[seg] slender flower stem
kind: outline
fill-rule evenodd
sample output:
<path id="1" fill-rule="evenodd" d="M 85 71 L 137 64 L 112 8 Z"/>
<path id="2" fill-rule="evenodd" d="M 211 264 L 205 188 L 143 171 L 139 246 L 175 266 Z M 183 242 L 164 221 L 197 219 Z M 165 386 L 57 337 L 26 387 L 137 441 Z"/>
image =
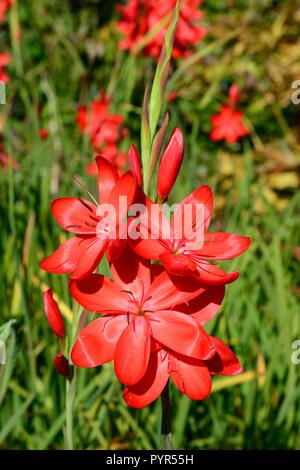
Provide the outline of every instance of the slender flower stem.
<path id="1" fill-rule="evenodd" d="M 172 441 L 172 436 L 171 415 L 170 408 L 169 387 L 169 383 L 168 381 L 161 395 L 162 411 L 161 431 L 162 441 L 162 450 L 173 450 Z"/>

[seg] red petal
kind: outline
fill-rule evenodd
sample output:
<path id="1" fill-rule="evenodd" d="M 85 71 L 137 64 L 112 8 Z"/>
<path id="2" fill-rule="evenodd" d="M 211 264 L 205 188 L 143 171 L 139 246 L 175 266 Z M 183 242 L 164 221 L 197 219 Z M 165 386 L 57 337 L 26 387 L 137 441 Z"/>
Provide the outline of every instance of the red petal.
<path id="1" fill-rule="evenodd" d="M 145 295 L 145 298 L 151 297 L 150 298 L 145 308 L 152 310 L 164 310 L 171 309 L 176 305 L 186 302 L 195 297 L 204 290 L 202 286 L 199 287 L 199 283 L 193 281 L 193 279 L 189 282 L 182 281 L 182 278 L 177 278 L 171 277 L 167 272 L 163 271 L 153 281 L 151 286 Z"/>
<path id="2" fill-rule="evenodd" d="M 183 304 L 175 306 L 177 311 L 192 315 L 196 319 L 203 325 L 213 318 L 217 312 L 220 307 L 225 294 L 225 286 L 219 286 L 217 287 L 209 287 L 201 292 L 197 297 Z"/>
<path id="3" fill-rule="evenodd" d="M 43 296 L 45 312 L 46 317 L 52 329 L 57 336 L 61 337 L 65 337 L 65 328 L 62 316 L 58 306 L 56 302 L 53 297 L 53 291 L 50 289 L 48 289 Z"/>
<path id="4" fill-rule="evenodd" d="M 213 207 L 213 195 L 211 189 L 207 186 L 201 186 L 194 191 L 183 200 L 177 207 L 174 212 L 171 222 L 172 229 L 176 239 L 176 233 L 183 233 L 183 227 L 185 227 L 184 216 L 185 212 L 184 207 L 186 204 L 199 205 L 203 206 L 203 211 L 201 211 L 201 215 L 203 215 L 203 220 L 199 222 L 195 217 L 199 214 L 197 210 L 192 211 L 193 216 L 191 221 L 188 221 L 190 226 L 197 226 L 202 232 L 206 232 L 209 225 L 212 213 Z"/>
<path id="5" fill-rule="evenodd" d="M 124 314 L 130 311 L 130 305 L 128 301 L 128 294 L 124 293 L 122 287 L 112 280 L 99 274 L 92 274 L 87 277 L 79 281 L 71 281 L 69 286 L 71 294 L 78 303 L 89 311 L 94 312 L 108 314 Z"/>
<path id="6" fill-rule="evenodd" d="M 191 276 L 197 274 L 197 267 L 191 258 L 191 257 L 184 255 L 177 255 L 170 253 L 164 253 L 160 255 L 160 260 L 164 266 L 167 271 L 171 274 L 175 276 Z"/>
<path id="7" fill-rule="evenodd" d="M 185 314 L 175 311 L 160 311 L 153 314 L 147 314 L 153 337 L 164 346 L 174 351 L 187 356 L 191 356 L 200 359 L 206 359 L 211 357 L 214 353 L 214 346 L 208 335 L 200 324 L 193 318 Z"/>
<path id="8" fill-rule="evenodd" d="M 141 209 L 137 208 L 137 213 L 131 213 L 129 215 L 138 217 L 138 220 L 131 219 L 129 223 L 129 228 L 128 230 L 130 239 L 129 241 L 132 247 L 137 254 L 148 259 L 159 259 L 160 254 L 170 251 L 172 247 L 172 244 L 170 240 L 171 234 L 170 229 L 170 225 L 160 206 L 156 204 L 149 198 L 143 194 L 141 194 L 139 202 Z"/>
<path id="9" fill-rule="evenodd" d="M 140 381 L 146 372 L 149 360 L 151 347 L 151 339 L 149 326 L 147 321 L 142 317 L 135 317 L 126 328 L 119 339 L 115 352 L 114 360 L 115 372 L 120 381 L 128 385 L 133 385 Z"/>
<path id="10" fill-rule="evenodd" d="M 248 249 L 251 242 L 250 238 L 228 233 L 224 232 L 217 232 L 213 233 L 205 233 L 205 242 L 203 248 L 196 252 L 204 258 L 215 259 L 223 260 L 233 258 L 236 256 L 238 256 Z"/>
<path id="11" fill-rule="evenodd" d="M 211 373 L 215 374 L 228 375 L 235 375 L 240 373 L 244 370 L 238 359 L 231 349 L 224 342 L 217 338 L 211 337 L 216 349 L 216 353 L 210 360 L 206 361 L 207 366 Z"/>
<path id="12" fill-rule="evenodd" d="M 170 354 L 169 364 L 169 372 L 175 384 L 180 391 L 191 399 L 196 400 L 202 400 L 209 396 L 212 386 L 211 376 L 206 366 L 203 361 L 201 361 L 176 355 L 176 357 Z"/>
<path id="13" fill-rule="evenodd" d="M 51 208 L 53 214 L 60 226 L 71 232 L 84 235 L 91 235 L 96 233 L 96 228 L 98 221 L 96 214 L 96 207 L 91 203 L 85 199 L 73 198 L 59 198 L 53 201 Z"/>
<path id="14" fill-rule="evenodd" d="M 75 365 L 81 367 L 93 367 L 101 365 L 112 360 L 113 360 L 116 346 L 120 336 L 125 328 L 127 327 L 127 316 L 121 316 L 111 317 L 107 316 L 96 319 L 82 330 L 75 343 L 72 349 L 71 358 Z"/>
<path id="15" fill-rule="evenodd" d="M 101 156 L 96 156 L 96 162 L 98 170 L 98 184 L 99 198 L 101 203 L 108 203 L 109 197 L 119 178 L 118 172 L 114 165 L 109 162 L 106 158 Z"/>
<path id="16" fill-rule="evenodd" d="M 134 408 L 142 408 L 147 406 L 160 396 L 167 382 L 169 376 L 168 373 L 168 354 L 162 350 L 150 355 L 148 367 L 146 372 L 142 379 L 135 385 L 126 387 L 123 393 L 123 398 L 128 405 Z"/>

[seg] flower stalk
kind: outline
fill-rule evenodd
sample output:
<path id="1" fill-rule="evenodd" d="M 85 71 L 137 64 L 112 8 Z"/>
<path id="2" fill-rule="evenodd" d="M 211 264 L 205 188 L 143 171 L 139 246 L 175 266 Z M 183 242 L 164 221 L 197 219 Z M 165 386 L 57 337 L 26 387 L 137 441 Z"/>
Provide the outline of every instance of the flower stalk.
<path id="1" fill-rule="evenodd" d="M 169 381 L 168 381 L 161 395 L 162 412 L 161 427 L 162 450 L 173 450 L 172 440 L 172 436 L 171 413 L 170 407 L 169 386 Z"/>

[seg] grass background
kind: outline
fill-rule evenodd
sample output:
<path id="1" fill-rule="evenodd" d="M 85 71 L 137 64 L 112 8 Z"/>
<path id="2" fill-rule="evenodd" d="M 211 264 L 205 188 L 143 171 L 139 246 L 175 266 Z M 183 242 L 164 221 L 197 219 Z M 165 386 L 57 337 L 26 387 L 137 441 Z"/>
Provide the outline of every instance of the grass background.
<path id="1" fill-rule="evenodd" d="M 208 331 L 228 342 L 241 359 L 245 372 L 234 378 L 216 378 L 212 395 L 206 401 L 192 402 L 172 387 L 171 393 L 175 448 L 194 449 L 287 449 L 300 448 L 300 365 L 291 364 L 292 342 L 300 338 L 299 317 L 299 238 L 300 228 L 299 205 L 299 108 L 291 103 L 291 83 L 300 76 L 299 29 L 300 11 L 298 2 L 205 0 L 203 7 L 209 34 L 190 59 L 172 64 L 168 91 L 179 91 L 179 98 L 168 105 L 171 115 L 170 131 L 175 125 L 182 127 L 186 140 L 186 155 L 182 171 L 172 195 L 172 202 L 178 201 L 194 188 L 203 183 L 212 185 L 216 196 L 213 227 L 249 236 L 253 239 L 252 247 L 241 257 L 225 264 L 226 268 L 242 272 L 237 282 L 227 287 L 225 301 L 218 316 L 208 326 Z M 126 150 L 131 142 L 139 144 L 140 114 L 144 88 L 153 78 L 155 67 L 153 59 L 129 56 L 117 50 L 116 13 L 114 2 L 88 1 L 28 0 L 22 3 L 16 1 L 0 31 L 0 50 L 11 50 L 13 58 L 10 70 L 11 82 L 8 88 L 8 103 L 0 108 L 1 134 L 6 151 L 20 163 L 20 170 L 0 170 L 0 206 L 1 226 L 0 249 L 0 329 L 0 333 L 6 344 L 8 357 L 7 366 L 0 366 L 0 449 L 60 449 L 64 448 L 65 382 L 53 369 L 53 357 L 60 349 L 44 317 L 41 289 L 50 285 L 59 297 L 70 330 L 71 315 L 77 311 L 68 294 L 66 278 L 41 272 L 37 264 L 66 237 L 51 217 L 50 204 L 53 197 L 82 194 L 71 178 L 76 174 L 93 192 L 94 182 L 83 170 L 92 159 L 92 151 L 75 126 L 74 117 L 79 103 L 88 103 L 100 88 L 108 89 L 113 98 L 112 109 L 125 117 L 129 133 L 121 147 Z M 121 400 L 121 388 L 110 364 L 99 369 L 79 370 L 75 406 L 75 447 L 79 449 L 150 449 L 159 447 L 160 401 L 141 411 L 130 410 Z M 212 143 L 209 138 L 210 116 L 217 111 L 232 81 L 238 82 L 243 90 L 241 106 L 251 129 L 250 137 L 233 146 Z M 38 131 L 43 125 L 50 130 L 50 138 L 44 142 L 39 139 Z M 39 102 L 43 104 L 42 114 L 38 113 Z"/>

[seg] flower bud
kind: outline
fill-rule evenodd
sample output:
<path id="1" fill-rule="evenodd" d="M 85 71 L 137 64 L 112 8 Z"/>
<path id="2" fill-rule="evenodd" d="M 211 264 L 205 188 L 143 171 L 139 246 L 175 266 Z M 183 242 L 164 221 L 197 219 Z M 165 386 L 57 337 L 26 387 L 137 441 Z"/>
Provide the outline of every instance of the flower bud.
<path id="1" fill-rule="evenodd" d="M 184 140 L 182 132 L 179 128 L 175 128 L 166 147 L 162 156 L 160 164 L 158 173 L 157 188 L 157 193 L 159 198 L 159 202 L 165 201 L 168 197 L 170 192 L 174 185 L 181 166 L 184 154 Z"/>
<path id="2" fill-rule="evenodd" d="M 45 312 L 46 317 L 50 326 L 54 332 L 58 337 L 65 337 L 65 327 L 61 313 L 57 304 L 53 297 L 53 291 L 50 289 L 48 289 L 43 296 Z"/>
<path id="3" fill-rule="evenodd" d="M 73 374 L 72 368 L 69 363 L 65 356 L 62 354 L 57 354 L 54 358 L 54 365 L 58 373 L 63 376 L 69 379 L 71 379 Z"/>
<path id="4" fill-rule="evenodd" d="M 135 146 L 131 144 L 128 155 L 130 168 L 137 181 L 139 187 L 142 188 L 143 184 L 142 179 L 142 173 L 140 157 L 138 152 Z"/>

